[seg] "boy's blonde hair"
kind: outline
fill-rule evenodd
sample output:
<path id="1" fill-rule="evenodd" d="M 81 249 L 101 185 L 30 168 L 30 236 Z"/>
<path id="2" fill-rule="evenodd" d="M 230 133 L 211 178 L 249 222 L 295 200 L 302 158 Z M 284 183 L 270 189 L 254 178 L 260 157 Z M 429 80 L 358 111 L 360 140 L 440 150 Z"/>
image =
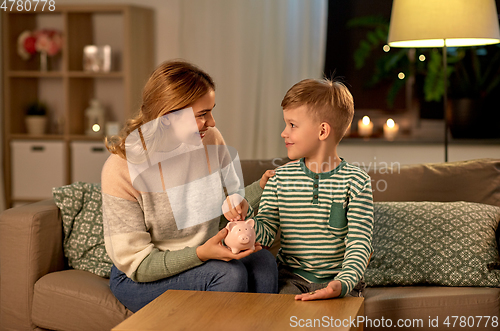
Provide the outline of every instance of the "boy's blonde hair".
<path id="1" fill-rule="evenodd" d="M 212 78 L 204 71 L 192 64 L 181 60 L 167 61 L 158 66 L 151 75 L 143 90 L 142 99 L 142 104 L 136 115 L 128 120 L 125 126 L 117 136 L 113 136 L 105 139 L 105 145 L 110 152 L 126 158 L 125 143 L 126 139 L 130 133 L 147 123 L 169 113 L 174 110 L 179 110 L 187 107 L 212 90 L 215 91 L 215 84 Z"/>
<path id="2" fill-rule="evenodd" d="M 306 105 L 309 112 L 320 122 L 327 122 L 332 128 L 335 140 L 338 144 L 343 137 L 354 116 L 354 105 L 353 98 L 347 87 L 342 83 L 338 81 L 326 79 L 306 79 L 297 83 L 288 90 L 281 104 L 284 110 L 298 107 Z"/>

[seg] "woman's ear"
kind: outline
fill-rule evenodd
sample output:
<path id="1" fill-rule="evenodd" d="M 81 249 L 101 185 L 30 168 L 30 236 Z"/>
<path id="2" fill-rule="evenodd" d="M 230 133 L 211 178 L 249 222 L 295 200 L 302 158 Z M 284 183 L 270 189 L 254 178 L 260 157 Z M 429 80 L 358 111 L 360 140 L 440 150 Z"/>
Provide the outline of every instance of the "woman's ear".
<path id="1" fill-rule="evenodd" d="M 330 136 L 331 132 L 331 126 L 326 122 L 322 122 L 320 125 L 320 129 L 319 138 L 320 140 L 324 140 Z"/>

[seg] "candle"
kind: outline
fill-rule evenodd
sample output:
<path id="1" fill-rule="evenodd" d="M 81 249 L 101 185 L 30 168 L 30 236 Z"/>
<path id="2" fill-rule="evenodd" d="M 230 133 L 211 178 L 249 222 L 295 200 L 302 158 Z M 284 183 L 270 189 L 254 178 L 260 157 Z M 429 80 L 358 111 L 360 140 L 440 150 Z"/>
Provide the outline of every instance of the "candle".
<path id="1" fill-rule="evenodd" d="M 361 120 L 358 121 L 358 134 L 361 136 L 367 137 L 371 135 L 373 131 L 373 124 L 368 116 L 364 116 Z"/>
<path id="2" fill-rule="evenodd" d="M 385 123 L 383 128 L 384 130 L 384 137 L 388 140 L 394 140 L 397 134 L 399 129 L 399 125 L 395 123 L 393 119 L 389 118 L 386 123 Z"/>

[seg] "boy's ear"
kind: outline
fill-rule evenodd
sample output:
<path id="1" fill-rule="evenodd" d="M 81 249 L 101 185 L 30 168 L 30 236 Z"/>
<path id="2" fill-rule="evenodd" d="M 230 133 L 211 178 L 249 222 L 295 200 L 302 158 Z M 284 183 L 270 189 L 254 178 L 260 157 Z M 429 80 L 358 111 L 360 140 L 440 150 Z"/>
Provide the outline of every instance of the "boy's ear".
<path id="1" fill-rule="evenodd" d="M 322 122 L 320 125 L 320 129 L 319 138 L 320 140 L 324 140 L 328 138 L 331 134 L 331 126 L 326 122 Z"/>

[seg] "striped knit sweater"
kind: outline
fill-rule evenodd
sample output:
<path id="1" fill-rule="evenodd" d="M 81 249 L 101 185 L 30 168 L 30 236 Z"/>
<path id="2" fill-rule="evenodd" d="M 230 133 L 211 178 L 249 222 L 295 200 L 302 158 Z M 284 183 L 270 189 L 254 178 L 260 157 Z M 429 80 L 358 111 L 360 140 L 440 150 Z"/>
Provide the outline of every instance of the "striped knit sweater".
<path id="1" fill-rule="evenodd" d="M 332 171 L 324 173 L 314 173 L 306 167 L 303 158 L 278 168 L 275 176 L 270 178 L 264 190 L 258 214 L 255 218 L 257 239 L 263 246 L 270 246 L 274 241 L 278 228 L 281 228 L 281 248 L 277 257 L 278 261 L 291 268 L 294 273 L 313 283 L 324 283 L 339 279 L 342 285 L 341 297 L 349 293 L 362 278 L 372 251 L 373 203 L 370 177 L 362 170 L 343 161 Z"/>

